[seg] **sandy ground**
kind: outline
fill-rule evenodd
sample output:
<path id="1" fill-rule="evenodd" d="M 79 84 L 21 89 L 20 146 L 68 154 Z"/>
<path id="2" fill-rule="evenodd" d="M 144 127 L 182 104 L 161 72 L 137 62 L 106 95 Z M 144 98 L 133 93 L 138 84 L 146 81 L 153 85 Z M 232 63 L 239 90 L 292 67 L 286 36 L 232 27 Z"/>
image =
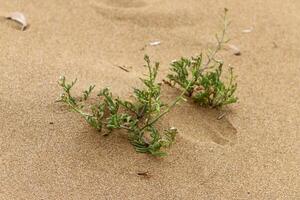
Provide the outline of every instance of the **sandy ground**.
<path id="1" fill-rule="evenodd" d="M 0 199 L 300 199 L 299 188 L 300 72 L 300 1 L 258 0 L 215 0 L 211 1 L 197 0 L 131 0 L 39 1 L 1 0 L 0 41 L 0 184 Z M 101 137 L 77 115 L 67 111 L 54 102 L 61 92 L 56 80 L 63 74 L 72 79 L 78 77 L 77 93 L 94 82 L 98 87 L 110 86 L 114 92 L 122 96 L 129 96 L 132 87 L 140 84 L 138 78 L 146 71 L 142 66 L 145 52 L 161 63 L 161 78 L 168 73 L 168 62 L 181 56 L 194 56 L 214 43 L 214 33 L 218 30 L 219 18 L 224 6 L 230 10 L 230 17 L 233 21 L 230 30 L 231 43 L 240 47 L 243 55 L 235 56 L 229 51 L 224 50 L 222 54 L 227 63 L 235 67 L 235 72 L 238 76 L 238 94 L 240 102 L 228 108 L 228 115 L 220 121 L 216 120 L 217 112 L 202 109 L 192 103 L 183 104 L 170 113 L 163 121 L 169 125 L 178 127 L 180 132 L 175 145 L 170 149 L 168 157 L 159 159 L 146 155 L 137 154 L 121 133 L 115 133 L 108 137 Z M 2 19 L 5 14 L 14 11 L 23 11 L 31 25 L 25 32 L 19 31 L 13 22 Z M 161 45 L 155 47 L 143 46 L 156 39 L 162 40 Z M 172 98 L 177 91 L 164 87 L 166 96 Z M 128 74 L 114 65 L 132 66 Z M 149 177 L 140 177 L 136 173 L 149 171 Z M 251 27 L 254 31 L 246 34 L 241 31 Z"/>

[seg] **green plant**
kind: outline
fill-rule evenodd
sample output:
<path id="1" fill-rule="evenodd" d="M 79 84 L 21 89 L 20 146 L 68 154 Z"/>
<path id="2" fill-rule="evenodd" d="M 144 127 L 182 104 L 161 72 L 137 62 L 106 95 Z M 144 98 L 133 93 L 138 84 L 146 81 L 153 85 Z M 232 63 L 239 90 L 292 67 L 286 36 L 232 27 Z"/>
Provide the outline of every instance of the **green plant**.
<path id="1" fill-rule="evenodd" d="M 224 21 L 224 25 L 221 33 L 217 34 L 216 35 L 217 44 L 214 50 L 209 50 L 205 60 L 204 59 L 202 54 L 196 57 L 189 58 L 182 58 L 179 60 L 171 63 L 171 68 L 172 74 L 168 74 L 169 82 L 173 85 L 179 85 L 185 91 L 187 96 L 191 97 L 198 103 L 203 106 L 207 106 L 215 108 L 217 107 L 221 107 L 228 104 L 235 103 L 237 99 L 234 94 L 237 88 L 237 84 L 234 81 L 233 70 L 231 67 L 229 70 L 229 81 L 227 84 L 221 80 L 223 61 L 215 59 L 217 54 L 229 40 L 226 37 L 227 29 L 230 23 L 227 19 L 227 14 L 228 10 L 225 8 L 225 13 L 223 17 Z"/>
<path id="2" fill-rule="evenodd" d="M 71 95 L 71 90 L 75 84 L 76 80 L 68 84 L 64 76 L 59 79 L 59 85 L 62 87 L 63 91 L 58 102 L 62 102 L 66 104 L 74 111 L 80 114 L 86 121 L 86 122 L 99 131 L 100 131 L 104 128 L 108 129 L 109 133 L 117 129 L 122 129 L 127 131 L 131 143 L 135 148 L 137 152 L 144 153 L 148 153 L 157 156 L 163 156 L 167 154 L 161 148 L 167 148 L 174 142 L 177 132 L 176 128 L 168 128 L 161 133 L 156 126 L 157 122 L 175 106 L 182 98 L 185 92 L 184 92 L 174 100 L 172 104 L 168 105 L 161 100 L 161 85 L 156 82 L 157 72 L 158 74 L 159 63 L 155 63 L 152 67 L 149 57 L 145 56 L 146 66 L 148 69 L 148 75 L 145 79 L 141 79 L 144 85 L 143 89 L 134 88 L 134 100 L 132 101 L 123 100 L 118 97 L 115 99 L 107 87 L 98 93 L 99 98 L 100 98 L 98 102 L 90 105 L 86 101 L 96 86 L 90 86 L 88 90 L 84 91 L 82 98 L 76 98 Z"/>
<path id="3" fill-rule="evenodd" d="M 148 76 L 140 79 L 144 86 L 142 89 L 134 88 L 133 93 L 134 99 L 130 101 L 122 99 L 118 97 L 114 97 L 108 88 L 102 89 L 98 94 L 98 101 L 89 105 L 88 100 L 95 87 L 94 84 L 84 91 L 82 97 L 76 98 L 71 95 L 71 91 L 77 80 L 68 83 L 64 77 L 59 78 L 59 85 L 62 87 L 63 91 L 58 101 L 66 104 L 74 111 L 80 114 L 86 121 L 89 124 L 97 130 L 101 132 L 103 128 L 107 129 L 105 136 L 115 130 L 121 129 L 127 131 L 130 143 L 134 146 L 137 152 L 151 154 L 157 156 L 163 156 L 167 154 L 162 150 L 171 146 L 175 139 L 177 132 L 177 128 L 169 128 L 163 131 L 157 129 L 157 122 L 173 108 L 185 95 L 191 97 L 202 106 L 219 107 L 236 102 L 238 98 L 234 96 L 237 86 L 234 80 L 233 71 L 231 67 L 229 70 L 229 80 L 227 84 L 221 80 L 223 61 L 216 59 L 216 55 L 228 41 L 226 38 L 227 28 L 230 23 L 227 20 L 227 9 L 225 9 L 224 22 L 224 26 L 221 33 L 216 35 L 217 44 L 214 50 L 209 50 L 204 60 L 202 53 L 198 57 L 187 58 L 183 58 L 172 63 L 170 70 L 173 72 L 167 76 L 171 85 L 178 85 L 182 88 L 182 92 L 169 106 L 161 100 L 161 85 L 156 82 L 159 65 L 159 62 L 152 65 L 148 56 L 144 57 L 148 71 Z"/>

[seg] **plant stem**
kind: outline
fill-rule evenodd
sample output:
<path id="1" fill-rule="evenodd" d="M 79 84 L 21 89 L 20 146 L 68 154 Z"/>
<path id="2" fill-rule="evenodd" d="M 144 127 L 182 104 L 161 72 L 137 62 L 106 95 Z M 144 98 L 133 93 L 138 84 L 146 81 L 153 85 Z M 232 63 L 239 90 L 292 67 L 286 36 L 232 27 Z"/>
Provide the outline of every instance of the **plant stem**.
<path id="1" fill-rule="evenodd" d="M 204 64 L 202 69 L 200 70 L 202 71 L 207 70 L 205 69 L 209 68 L 209 65 L 216 55 L 222 48 L 222 45 L 227 42 L 223 41 L 225 40 L 225 36 L 227 32 L 227 28 L 229 24 L 227 21 L 227 12 L 225 9 L 224 22 L 224 26 L 221 34 L 221 38 L 219 39 L 218 35 L 216 35 L 217 42 L 217 46 L 214 50 L 209 56 L 208 54 L 208 61 Z"/>
<path id="2" fill-rule="evenodd" d="M 157 121 L 171 110 L 183 97 L 187 91 L 190 86 L 192 82 L 192 80 L 185 89 L 176 99 L 165 111 L 161 113 L 149 123 L 148 123 L 144 126 L 141 128 L 141 131 L 157 122 Z"/>
<path id="3" fill-rule="evenodd" d="M 120 128 L 124 129 L 128 131 L 132 131 L 133 130 L 125 126 L 121 125 L 120 124 Z"/>
<path id="4" fill-rule="evenodd" d="M 80 110 L 71 103 L 68 101 L 67 100 L 67 104 L 76 112 L 86 117 L 89 116 L 91 117 L 92 115 L 85 113 Z"/>

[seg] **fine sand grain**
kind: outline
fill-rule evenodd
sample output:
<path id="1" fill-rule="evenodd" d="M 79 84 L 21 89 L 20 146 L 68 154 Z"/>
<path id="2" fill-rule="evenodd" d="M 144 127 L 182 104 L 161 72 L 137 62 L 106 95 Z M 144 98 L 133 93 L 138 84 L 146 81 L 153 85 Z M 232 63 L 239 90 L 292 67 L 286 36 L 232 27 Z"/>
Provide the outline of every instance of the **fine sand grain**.
<path id="1" fill-rule="evenodd" d="M 234 0 L 83 0 L 22 1 L 14 0 L 6 1 L 0 0 L 0 6 L 0 138 L 0 199 L 181 199 L 300 199 L 299 186 L 300 74 L 300 0 L 295 0 L 251 0 L 246 1 Z M 123 134 L 115 132 L 110 137 L 103 137 L 87 125 L 80 117 L 54 102 L 61 92 L 56 81 L 61 74 L 70 79 L 77 77 L 79 81 L 75 89 L 78 94 L 92 82 L 100 88 L 108 86 L 118 95 L 128 97 L 132 87 L 141 85 L 138 78 L 147 71 L 143 67 L 143 55 L 147 53 L 154 60 L 161 61 L 160 80 L 167 74 L 170 61 L 179 57 L 195 55 L 214 44 L 214 33 L 218 30 L 219 18 L 225 6 L 229 10 L 229 16 L 233 22 L 230 28 L 231 44 L 240 47 L 241 55 L 236 57 L 229 49 L 221 52 L 226 63 L 233 66 L 237 75 L 239 103 L 228 107 L 224 118 L 217 120 L 220 112 L 200 108 L 191 102 L 179 106 L 163 119 L 164 123 L 178 127 L 179 133 L 176 143 L 169 151 L 169 157 L 157 158 L 136 153 Z M 19 10 L 25 14 L 30 25 L 24 32 L 15 23 L 4 18 L 5 14 Z M 164 98 L 173 98 L 179 92 L 164 85 Z M 130 66 L 130 72 L 122 71 L 117 65 Z M 148 42 L 160 40 L 160 45 L 150 47 Z M 242 31 L 252 27 L 253 31 L 246 33 Z"/>

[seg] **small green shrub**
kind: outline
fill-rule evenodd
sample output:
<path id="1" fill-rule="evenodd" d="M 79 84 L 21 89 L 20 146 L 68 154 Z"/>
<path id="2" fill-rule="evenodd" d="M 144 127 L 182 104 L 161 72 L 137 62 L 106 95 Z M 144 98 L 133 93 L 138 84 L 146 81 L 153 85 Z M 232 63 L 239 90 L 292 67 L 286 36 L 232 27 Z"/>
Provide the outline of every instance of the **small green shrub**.
<path id="1" fill-rule="evenodd" d="M 85 102 L 91 94 L 95 86 L 90 86 L 88 90 L 84 91 L 82 98 L 76 98 L 71 95 L 71 90 L 75 84 L 76 80 L 68 84 L 64 76 L 60 78 L 59 83 L 63 90 L 63 92 L 60 97 L 59 102 L 62 102 L 66 104 L 74 111 L 80 114 L 86 121 L 86 122 L 99 131 L 105 128 L 110 132 L 117 129 L 123 129 L 127 131 L 130 142 L 139 153 L 148 153 L 157 156 L 163 156 L 167 154 L 162 149 L 171 146 L 175 139 L 177 132 L 177 128 L 168 128 L 161 133 L 156 126 L 156 125 L 160 118 L 166 114 L 182 99 L 183 93 L 170 105 L 168 105 L 161 100 L 161 85 L 156 82 L 157 72 L 158 74 L 159 63 L 155 63 L 152 67 L 149 57 L 145 56 L 146 66 L 148 69 L 148 75 L 145 79 L 141 79 L 144 85 L 144 89 L 139 89 L 135 88 L 133 92 L 134 96 L 134 101 L 123 100 L 118 97 L 114 98 L 108 88 L 102 89 L 98 94 L 100 99 L 97 103 L 90 105 Z M 89 113 L 85 111 L 89 109 Z"/>
<path id="2" fill-rule="evenodd" d="M 226 34 L 229 23 L 227 20 L 227 9 L 225 9 L 224 22 L 224 26 L 222 31 L 220 34 L 216 34 L 217 44 L 215 50 L 210 50 L 205 62 L 202 54 L 196 57 L 189 58 L 182 58 L 179 60 L 172 63 L 170 69 L 172 73 L 167 75 L 169 82 L 173 85 L 177 85 L 186 91 L 186 95 L 193 98 L 194 100 L 202 106 L 207 106 L 215 108 L 224 106 L 225 105 L 237 102 L 237 98 L 234 94 L 237 88 L 237 84 L 234 81 L 233 70 L 231 67 L 229 70 L 229 82 L 227 83 L 221 80 L 222 71 L 223 63 L 221 60 L 217 60 L 216 57 L 217 53 L 221 50 L 224 44 L 229 41 L 225 38 Z"/>

